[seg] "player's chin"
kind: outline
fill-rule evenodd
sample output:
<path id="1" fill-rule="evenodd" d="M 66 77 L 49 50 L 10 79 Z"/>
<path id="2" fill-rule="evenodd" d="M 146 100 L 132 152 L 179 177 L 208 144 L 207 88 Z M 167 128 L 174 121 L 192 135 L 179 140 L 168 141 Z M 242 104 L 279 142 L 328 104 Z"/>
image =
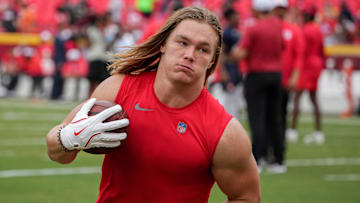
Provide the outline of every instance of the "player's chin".
<path id="1" fill-rule="evenodd" d="M 180 72 L 176 74 L 173 79 L 175 82 L 185 84 L 191 84 L 193 82 L 194 78 L 191 74 Z"/>

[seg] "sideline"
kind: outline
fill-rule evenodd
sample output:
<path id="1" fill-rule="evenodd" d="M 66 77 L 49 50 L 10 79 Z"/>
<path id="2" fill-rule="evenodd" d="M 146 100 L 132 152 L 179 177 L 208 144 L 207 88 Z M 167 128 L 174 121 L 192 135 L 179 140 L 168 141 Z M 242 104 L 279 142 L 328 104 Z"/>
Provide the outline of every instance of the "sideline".
<path id="1" fill-rule="evenodd" d="M 349 165 L 360 165 L 360 158 L 358 157 L 354 157 L 356 158 L 333 158 L 313 159 L 300 159 L 286 160 L 286 165 L 289 167 L 301 167 L 320 166 L 330 166 Z"/>
<path id="2" fill-rule="evenodd" d="M 48 176 L 63 175 L 84 174 L 88 174 L 101 173 L 101 167 L 81 167 L 77 168 L 55 168 L 33 169 L 9 170 L 0 171 L 0 178 L 28 177 L 29 176 Z M 328 166 L 351 165 L 360 165 L 360 157 L 355 158 L 337 158 L 315 159 L 307 159 L 287 160 L 287 165 L 290 167 L 303 167 L 324 166 Z M 344 175 L 326 175 L 324 180 L 331 181 L 341 181 L 339 180 L 348 181 L 356 181 L 360 180 L 360 174 L 346 174 Z"/>
<path id="3" fill-rule="evenodd" d="M 45 109 L 52 110 L 70 110 L 76 106 L 80 101 L 78 103 L 74 102 L 60 101 L 42 101 L 36 102 L 29 100 L 24 100 L 20 101 L 17 99 L 0 99 L 0 106 L 10 108 L 12 107 L 18 109 L 25 109 L 25 110 L 29 108 L 34 109 L 42 109 L 47 110 Z"/>
<path id="4" fill-rule="evenodd" d="M 8 121 L 48 121 L 50 122 L 55 121 L 59 121 L 63 120 L 66 116 L 68 114 L 64 113 L 44 113 L 38 112 L 34 113 L 26 112 L 4 112 L 0 118 L 0 119 Z"/>
<path id="5" fill-rule="evenodd" d="M 328 175 L 327 175 L 323 178 L 327 181 L 360 181 L 360 174 L 340 174 L 342 175 L 338 174 L 330 174 Z"/>

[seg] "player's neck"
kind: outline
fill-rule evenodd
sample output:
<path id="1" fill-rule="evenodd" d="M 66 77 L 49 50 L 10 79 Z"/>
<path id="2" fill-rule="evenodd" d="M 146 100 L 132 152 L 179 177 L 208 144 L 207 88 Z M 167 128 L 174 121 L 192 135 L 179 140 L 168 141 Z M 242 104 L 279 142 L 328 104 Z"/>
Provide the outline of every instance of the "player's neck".
<path id="1" fill-rule="evenodd" d="M 188 86 L 188 85 L 175 84 L 169 81 L 162 79 L 155 79 L 154 85 L 154 89 L 156 97 L 165 105 L 172 108 L 181 108 L 186 106 L 190 104 L 198 98 L 203 88 L 202 86 L 196 87 L 197 85 Z"/>

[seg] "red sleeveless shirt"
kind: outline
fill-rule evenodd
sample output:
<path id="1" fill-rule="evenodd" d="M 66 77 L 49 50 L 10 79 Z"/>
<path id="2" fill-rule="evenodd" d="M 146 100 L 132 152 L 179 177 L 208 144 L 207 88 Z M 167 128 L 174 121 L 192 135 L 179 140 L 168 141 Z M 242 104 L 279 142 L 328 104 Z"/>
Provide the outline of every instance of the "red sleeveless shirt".
<path id="1" fill-rule="evenodd" d="M 96 203 L 105 203 L 154 202 L 158 203 L 163 202 L 200 203 L 208 201 L 210 191 L 214 183 L 214 179 L 211 172 L 212 159 L 218 142 L 225 128 L 232 117 L 211 95 L 205 87 L 198 98 L 186 107 L 177 109 L 168 107 L 160 102 L 156 96 L 153 88 L 156 72 L 147 72 L 139 75 L 129 75 L 125 76 L 115 101 L 121 105 L 129 115 L 130 124 L 127 139 L 122 142 L 120 147 L 113 153 L 106 155 L 103 163 L 99 197 Z"/>

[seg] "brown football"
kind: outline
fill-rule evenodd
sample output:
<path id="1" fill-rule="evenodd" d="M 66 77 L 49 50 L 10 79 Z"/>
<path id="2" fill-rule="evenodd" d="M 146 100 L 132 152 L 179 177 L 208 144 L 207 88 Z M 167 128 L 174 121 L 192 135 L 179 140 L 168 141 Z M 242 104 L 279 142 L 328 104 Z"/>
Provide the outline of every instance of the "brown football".
<path id="1" fill-rule="evenodd" d="M 117 105 L 115 103 L 108 101 L 102 100 L 98 100 L 100 101 L 96 101 L 92 108 L 90 110 L 88 114 L 90 116 L 96 115 L 97 114 L 106 109 L 115 105 Z M 112 152 L 116 150 L 117 147 L 113 148 L 97 147 L 99 148 L 93 148 L 82 150 L 84 151 L 91 154 L 107 154 Z M 104 121 L 105 122 L 113 121 L 118 120 L 125 118 L 128 118 L 128 116 L 124 110 L 121 111 L 113 115 Z M 127 127 L 121 128 L 111 131 L 109 132 L 114 132 L 118 133 L 127 132 L 128 128 L 128 125 Z"/>

